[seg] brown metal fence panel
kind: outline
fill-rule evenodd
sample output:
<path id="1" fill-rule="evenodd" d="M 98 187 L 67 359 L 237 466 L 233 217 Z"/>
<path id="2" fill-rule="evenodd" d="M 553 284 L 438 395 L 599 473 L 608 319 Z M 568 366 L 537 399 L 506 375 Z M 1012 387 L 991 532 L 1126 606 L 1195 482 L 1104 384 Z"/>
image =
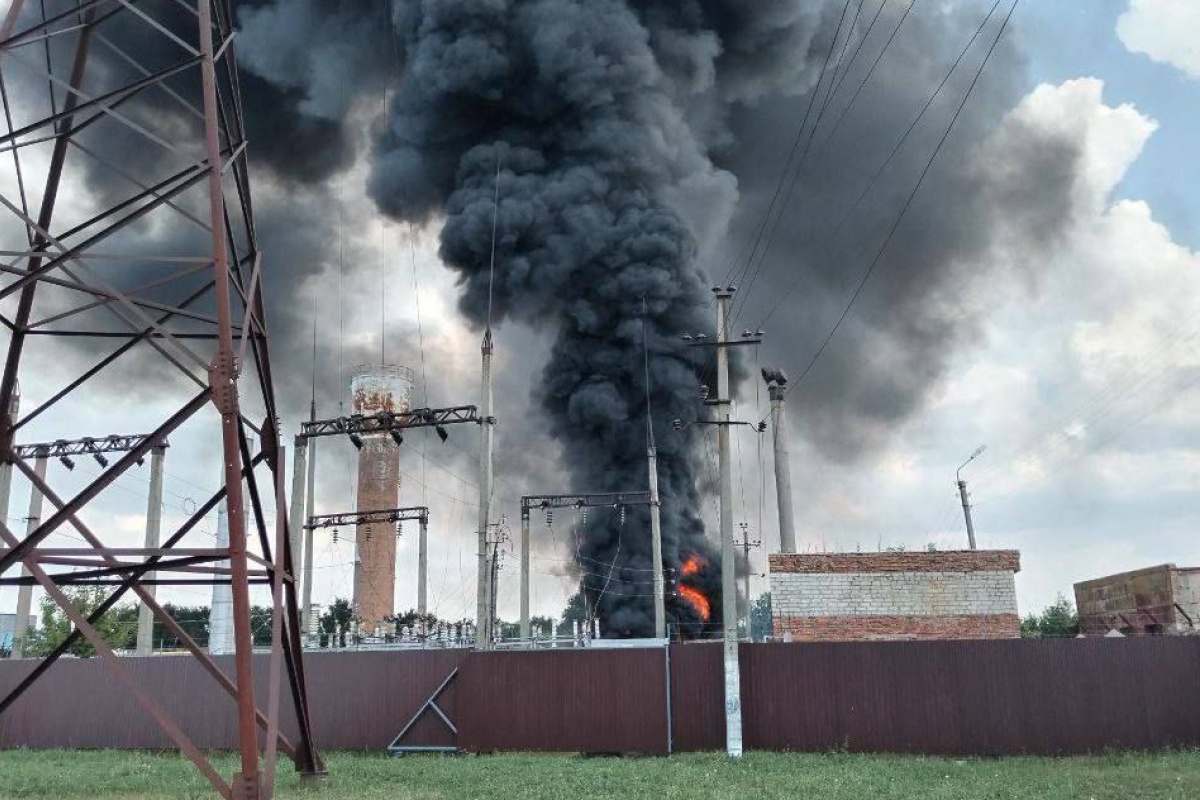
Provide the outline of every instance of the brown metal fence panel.
<path id="1" fill-rule="evenodd" d="M 1200 746 L 1200 639 L 1147 638 L 1122 640 L 992 641 L 779 644 L 742 646 L 744 742 L 751 749 L 811 751 L 846 749 L 854 751 L 961 755 L 1066 754 L 1118 750 Z"/>
<path id="2" fill-rule="evenodd" d="M 811 751 L 833 750 L 964 755 L 1055 754 L 1200 746 L 1200 638 L 1150 637 L 1110 640 L 830 643 L 743 645 L 741 649 L 745 746 L 751 749 Z M 457 741 L 431 713 L 406 738 L 407 745 L 455 745 L 476 752 L 509 750 L 655 754 L 667 752 L 666 655 L 662 649 L 626 650 L 587 649 L 531 652 L 471 653 L 465 651 L 317 652 L 305 657 L 316 746 L 329 750 L 382 750 L 456 666 L 460 676 L 437 701 L 460 731 Z M 66 660 L 58 664 L 0 718 L 0 748 L 166 748 L 170 742 L 98 660 Z M 203 748 L 231 748 L 236 742 L 235 704 L 190 657 L 127 658 L 140 684 L 181 720 L 188 734 Z M 724 749 L 721 646 L 697 643 L 670 646 L 672 733 L 675 752 Z M 34 662 L 0 662 L 0 694 L 18 682 Z M 282 704 L 284 732 L 294 730 L 291 708 Z M 265 698 L 266 656 L 255 661 Z M 231 673 L 232 658 L 217 659 Z"/>
<path id="3" fill-rule="evenodd" d="M 314 736 L 318 748 L 330 750 L 383 750 L 439 683 L 461 662 L 466 651 L 434 650 L 411 652 L 348 652 L 308 653 L 305 660 Z M 96 659 L 78 660 L 61 660 L 0 718 L 0 747 L 161 749 L 174 747 L 151 718 L 138 707 L 129 693 L 110 677 L 107 667 Z M 234 702 L 191 657 L 126 658 L 140 684 L 178 719 L 186 733 L 202 748 L 225 749 L 236 746 L 237 721 Z M 32 667 L 34 662 L 0 662 L 0 693 L 8 692 Z M 267 656 L 255 658 L 256 690 L 265 708 Z M 285 696 L 281 702 L 283 732 L 294 732 L 294 717 Z M 453 718 L 456 696 L 452 686 L 439 703 Z M 216 659 L 227 674 L 233 675 L 232 656 Z M 420 727 L 413 732 L 416 738 L 426 732 Z M 429 735 L 437 738 L 441 732 L 431 729 Z"/>
<path id="4" fill-rule="evenodd" d="M 665 676 L 666 654 L 662 648 L 645 649 L 600 649 L 470 654 L 460 672 L 458 709 L 459 747 L 470 752 L 516 751 L 666 754 L 667 744 Z"/>
<path id="5" fill-rule="evenodd" d="M 675 644 L 670 646 L 672 729 L 674 752 L 689 752 L 723 750 L 725 745 L 722 646 L 719 642 Z"/>

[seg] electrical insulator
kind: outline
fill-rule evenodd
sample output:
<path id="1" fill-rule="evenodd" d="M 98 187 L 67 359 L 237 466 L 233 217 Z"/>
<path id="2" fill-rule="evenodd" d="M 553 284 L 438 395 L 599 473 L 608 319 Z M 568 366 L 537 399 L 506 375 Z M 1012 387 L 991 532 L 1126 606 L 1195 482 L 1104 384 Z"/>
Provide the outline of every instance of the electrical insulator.
<path id="1" fill-rule="evenodd" d="M 369 525 L 365 527 L 364 533 L 366 541 L 370 541 L 372 534 L 372 529 Z"/>
<path id="2" fill-rule="evenodd" d="M 588 513 L 586 508 L 581 511 L 581 521 L 583 525 L 586 525 L 588 520 Z"/>
<path id="3" fill-rule="evenodd" d="M 398 522 L 395 527 L 395 533 L 397 538 L 400 538 L 402 534 L 402 525 Z"/>
<path id="4" fill-rule="evenodd" d="M 546 513 L 546 524 L 549 528 L 553 523 L 553 511 L 549 509 Z"/>
<path id="5" fill-rule="evenodd" d="M 335 545 L 339 540 L 339 531 L 335 528 L 332 533 L 332 541 Z"/>
<path id="6" fill-rule="evenodd" d="M 619 524 L 624 525 L 626 518 L 626 507 L 621 505 L 619 516 Z"/>

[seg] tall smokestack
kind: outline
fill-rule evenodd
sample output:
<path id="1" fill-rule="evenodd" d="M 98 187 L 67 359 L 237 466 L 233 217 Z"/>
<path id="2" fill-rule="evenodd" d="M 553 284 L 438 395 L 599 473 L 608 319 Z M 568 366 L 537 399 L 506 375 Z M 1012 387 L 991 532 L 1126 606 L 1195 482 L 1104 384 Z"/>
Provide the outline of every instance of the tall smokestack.
<path id="1" fill-rule="evenodd" d="M 385 626 L 385 620 L 394 615 L 394 591 L 396 571 L 396 535 L 390 526 L 379 524 L 358 526 L 356 533 L 355 604 L 360 631 L 369 636 Z M 399 466 L 400 448 L 389 434 L 362 435 L 362 446 L 359 451 L 357 510 L 363 512 L 395 509 L 398 505 L 400 478 Z M 352 375 L 352 414 L 370 416 L 382 413 L 405 413 L 409 411 L 414 375 L 409 368 L 389 365 L 369 365 L 354 368 Z"/>

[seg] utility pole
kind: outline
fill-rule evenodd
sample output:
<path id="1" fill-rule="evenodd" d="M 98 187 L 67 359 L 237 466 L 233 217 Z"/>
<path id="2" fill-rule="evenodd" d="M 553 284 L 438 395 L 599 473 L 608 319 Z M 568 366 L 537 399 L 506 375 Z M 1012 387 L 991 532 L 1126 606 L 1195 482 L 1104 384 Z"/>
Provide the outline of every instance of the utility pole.
<path id="1" fill-rule="evenodd" d="M 767 382 L 771 406 L 771 419 L 774 456 L 774 463 L 781 550 L 782 553 L 797 553 L 795 529 L 785 406 L 788 378 L 782 370 L 768 368 L 763 370 L 763 378 Z"/>
<path id="2" fill-rule="evenodd" d="M 645 382 L 646 395 L 648 482 L 650 495 L 650 509 L 651 525 L 655 639 L 666 639 L 665 600 L 661 529 L 661 505 L 659 493 L 657 461 L 657 451 L 653 428 L 647 320 L 647 302 L 643 296 L 643 339 Z"/>
<path id="3" fill-rule="evenodd" d="M 18 589 L 14 635 L 10 656 L 14 659 L 22 658 L 28 633 L 32 601 L 32 585 L 20 585 Z M 43 495 L 36 485 L 32 485 L 28 510 L 26 533 L 27 537 L 39 527 L 43 504 Z M 39 450 L 35 458 L 34 471 L 39 481 L 44 481 L 47 473 L 48 457 L 48 450 Z M 22 565 L 21 574 L 22 578 L 30 577 L 31 573 L 26 566 Z"/>
<path id="4" fill-rule="evenodd" d="M 720 525 L 722 568 L 723 653 L 726 726 L 726 750 L 729 757 L 741 757 L 743 751 L 741 706 L 735 546 L 733 534 L 732 463 L 730 444 L 730 428 L 735 425 L 747 425 L 762 433 L 765 429 L 765 422 L 757 425 L 733 420 L 731 412 L 732 401 L 729 370 L 729 349 L 734 346 L 761 345 L 764 333 L 745 331 L 738 340 L 731 339 L 729 312 L 730 303 L 736 292 L 736 288 L 715 286 L 712 290 L 715 298 L 717 331 L 716 342 L 709 342 L 706 335 L 684 335 L 684 340 L 691 346 L 716 349 L 717 378 L 717 398 L 707 399 L 707 387 L 702 387 L 704 402 L 715 409 L 715 420 L 698 420 L 687 425 L 677 419 L 674 424 L 677 431 L 691 424 L 713 424 L 718 428 L 718 453 L 720 476 Z"/>
<path id="5" fill-rule="evenodd" d="M 976 541 L 966 481 L 962 479 L 961 474 L 962 470 L 975 459 L 986 451 L 986 444 L 978 448 L 958 469 L 956 473 L 956 481 L 964 514 L 970 550 L 976 550 Z"/>
<path id="6" fill-rule="evenodd" d="M 476 648 L 483 650 L 490 649 L 492 638 L 489 596 L 488 532 L 493 475 L 493 439 L 494 429 L 492 373 L 493 342 L 491 328 L 485 330 L 481 349 L 482 357 L 481 416 L 481 438 L 479 460 L 479 495 L 477 589 L 477 615 Z"/>
<path id="7" fill-rule="evenodd" d="M 750 541 L 748 531 L 748 523 L 743 522 L 738 525 L 741 529 L 742 541 L 737 545 L 743 552 L 746 569 L 744 576 L 743 592 L 745 599 L 745 628 L 747 638 L 752 638 L 751 627 L 751 598 L 750 579 L 752 573 L 749 554 L 751 549 L 761 546 L 761 540 Z"/>
<path id="8" fill-rule="evenodd" d="M 498 632 L 496 627 L 497 615 L 497 592 L 500 555 L 499 548 L 503 542 L 508 541 L 508 537 L 503 518 L 501 522 L 489 525 L 485 542 L 485 551 L 487 555 L 486 602 L 488 648 L 492 647 L 492 640 Z M 480 636 L 477 631 L 477 647 Z"/>
<path id="9" fill-rule="evenodd" d="M 145 546 L 147 550 L 159 548 L 160 540 L 163 487 L 163 466 L 167 444 L 163 443 L 154 447 L 151 453 L 151 474 L 146 519 Z M 142 602 L 139 606 L 136 652 L 139 656 L 150 656 L 153 651 L 153 628 L 154 614 L 148 603 Z M 156 596 L 156 586 L 152 581 L 156 579 L 157 573 L 152 571 L 147 573 L 145 577 L 149 584 L 144 587 L 151 598 Z"/>
<path id="10" fill-rule="evenodd" d="M 428 552 L 428 515 L 419 519 L 418 564 L 418 587 L 417 610 L 418 614 L 423 617 L 427 614 Z"/>
<path id="11" fill-rule="evenodd" d="M 307 641 L 310 635 L 310 620 L 314 558 L 313 549 L 313 529 L 308 525 L 315 514 L 315 482 L 317 441 L 306 442 L 303 450 L 297 440 L 297 457 L 302 458 L 307 457 L 306 470 L 300 470 L 298 465 L 294 468 L 301 472 L 307 472 L 303 507 L 299 516 L 293 515 L 292 526 L 303 525 L 303 552 L 301 560 L 297 562 L 297 554 L 293 552 L 293 564 L 301 563 L 301 607 L 299 611 L 300 643 Z M 310 409 L 310 423 L 315 423 L 317 419 L 316 390 L 317 374 L 317 335 L 318 301 L 315 297 L 312 332 L 312 355 Z"/>
<path id="12" fill-rule="evenodd" d="M 238 617 L 240 604 L 229 583 L 213 583 L 209 622 L 209 655 L 236 654 L 243 644 L 238 639 L 248 633 L 252 648 L 253 630 L 240 631 Z M 228 501 L 234 488 L 226 484 L 226 499 L 221 502 L 217 510 L 216 545 L 221 550 L 230 549 L 236 538 L 231 517 L 231 507 Z M 232 568 L 232 558 L 220 561 L 218 566 L 227 569 Z M 256 445 L 252 438 L 248 444 L 248 452 L 253 456 Z M 223 468 L 220 474 L 223 481 L 227 479 L 229 472 Z M 249 625 L 249 611 L 247 607 L 245 624 Z M 239 480 L 237 487 L 239 491 L 244 488 Z M 281 569 L 283 562 L 281 557 L 278 563 Z"/>
<path id="13" fill-rule="evenodd" d="M 314 561 L 313 529 L 307 524 L 315 514 L 315 482 L 318 441 L 314 440 L 307 445 L 307 482 L 305 494 L 305 515 L 302 592 L 302 604 L 300 610 L 300 620 L 301 642 L 309 637 L 312 625 L 311 617 L 312 592 Z M 310 412 L 310 422 L 316 423 L 315 382 L 314 391 Z"/>
<path id="14" fill-rule="evenodd" d="M 292 561 L 294 570 L 304 563 L 304 544 L 307 518 L 306 509 L 307 456 L 308 440 L 298 435 L 294 441 L 294 450 L 295 456 L 293 464 L 291 504 L 288 521 L 289 545 L 292 551 Z M 303 622 L 305 614 L 301 607 L 301 636 L 306 636 L 306 629 Z M 301 583 L 301 593 L 307 578 L 295 576 Z"/>
<path id="15" fill-rule="evenodd" d="M 213 583 L 210 607 L 208 652 L 213 656 L 230 654 L 234 652 L 235 643 L 232 625 L 232 590 L 228 584 Z M 216 547 L 221 551 L 229 548 L 230 535 L 227 504 L 223 500 L 217 508 Z M 221 560 L 216 566 L 228 570 L 229 560 Z"/>
<path id="16" fill-rule="evenodd" d="M 522 504 L 521 513 L 521 537 L 520 542 L 521 550 L 519 595 L 520 599 L 520 638 L 528 641 L 531 637 L 530 620 L 530 510 Z"/>
<path id="17" fill-rule="evenodd" d="M 736 568 L 734 555 L 732 485 L 732 463 L 730 442 L 731 400 L 729 369 L 729 305 L 734 293 L 730 287 L 716 292 L 717 324 L 717 395 L 715 407 L 717 415 L 720 486 L 720 522 L 722 566 L 723 632 L 727 755 L 740 758 L 743 748 L 736 601 Z"/>

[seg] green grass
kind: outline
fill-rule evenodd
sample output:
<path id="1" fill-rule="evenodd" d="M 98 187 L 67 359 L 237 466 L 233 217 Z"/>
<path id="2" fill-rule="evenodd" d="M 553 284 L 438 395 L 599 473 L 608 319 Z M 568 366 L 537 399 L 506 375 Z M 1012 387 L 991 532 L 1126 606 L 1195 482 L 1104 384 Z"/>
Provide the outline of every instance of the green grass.
<path id="1" fill-rule="evenodd" d="M 1063 759 L 1017 758 L 997 760 L 867 756 L 843 754 L 813 755 L 752 753 L 736 763 L 717 755 L 689 755 L 651 759 L 585 758 L 574 756 L 416 756 L 394 759 L 381 755 L 329 754 L 330 776 L 314 785 L 301 786 L 295 773 L 283 771 L 277 797 L 327 800 L 469 800 L 476 797 L 503 800 L 599 800 L 603 798 L 653 798 L 657 800 L 759 800 L 1068 800 L 1195 800 L 1200 797 L 1200 752 L 1067 758 Z M 127 752 L 52 752 L 0 751 L 0 798 L 46 798 L 50 800 L 155 800 L 216 797 L 189 763 L 177 756 Z M 224 755 L 216 757 L 217 768 L 225 775 L 233 773 L 233 759 Z"/>

